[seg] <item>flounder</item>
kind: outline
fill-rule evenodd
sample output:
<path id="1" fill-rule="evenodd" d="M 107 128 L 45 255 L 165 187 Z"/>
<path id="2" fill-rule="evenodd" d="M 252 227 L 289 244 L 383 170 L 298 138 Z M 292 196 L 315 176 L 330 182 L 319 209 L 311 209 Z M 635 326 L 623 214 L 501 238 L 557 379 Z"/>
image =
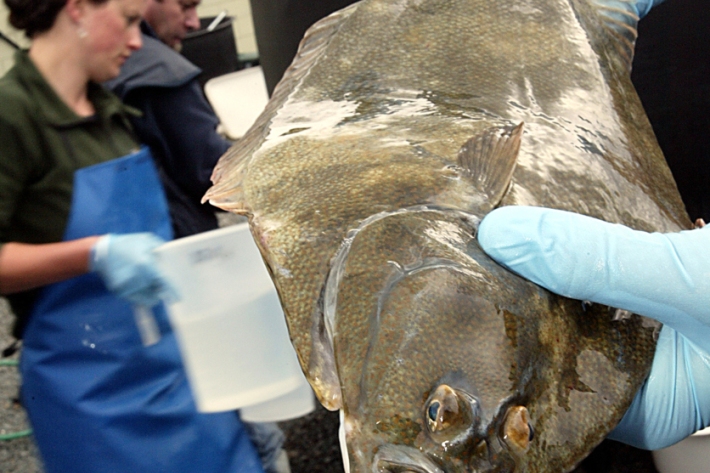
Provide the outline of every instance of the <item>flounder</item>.
<path id="1" fill-rule="evenodd" d="M 672 232 L 692 227 L 629 76 L 637 21 L 628 0 L 363 0 L 316 23 L 306 34 L 297 55 L 256 124 L 219 162 L 206 198 L 216 206 L 248 216 L 253 234 L 277 288 L 300 363 L 320 401 L 329 409 L 341 409 L 346 468 L 353 472 L 563 472 L 573 469 L 617 424 L 649 372 L 658 325 L 639 316 L 613 317 L 616 310 L 556 296 L 498 266 L 484 254 L 474 239 L 478 222 L 489 210 L 502 205 L 536 205 L 569 210 L 648 231 Z"/>

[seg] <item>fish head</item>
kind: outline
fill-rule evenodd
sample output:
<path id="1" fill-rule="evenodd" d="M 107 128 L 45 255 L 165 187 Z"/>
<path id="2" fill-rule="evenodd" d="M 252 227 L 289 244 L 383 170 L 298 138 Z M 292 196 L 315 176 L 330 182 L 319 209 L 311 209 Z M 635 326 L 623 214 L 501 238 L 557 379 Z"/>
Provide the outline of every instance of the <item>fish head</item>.
<path id="1" fill-rule="evenodd" d="M 476 389 L 456 387 L 467 384 L 465 379 L 460 379 L 458 384 L 455 375 L 446 382 L 440 382 L 421 405 L 418 418 L 404 420 L 402 411 L 387 419 L 376 420 L 356 416 L 344 418 L 343 430 L 351 471 L 387 473 L 498 472 L 511 472 L 526 471 L 526 455 L 534 438 L 533 422 L 527 408 L 510 399 L 500 403 L 491 414 L 482 407 L 481 397 L 471 393 Z"/>
<path id="2" fill-rule="evenodd" d="M 355 238 L 341 269 L 335 325 L 334 347 L 343 395 L 342 433 L 351 472 L 415 473 L 454 472 L 503 472 L 524 471 L 528 452 L 536 440 L 534 420 L 536 391 L 542 386 L 536 372 L 543 364 L 536 334 L 540 324 L 534 313 L 549 310 L 548 293 L 504 270 L 486 256 L 475 242 L 472 229 L 457 219 L 426 212 L 418 215 L 401 214 L 372 224 Z M 374 259 L 387 263 L 372 271 Z"/>

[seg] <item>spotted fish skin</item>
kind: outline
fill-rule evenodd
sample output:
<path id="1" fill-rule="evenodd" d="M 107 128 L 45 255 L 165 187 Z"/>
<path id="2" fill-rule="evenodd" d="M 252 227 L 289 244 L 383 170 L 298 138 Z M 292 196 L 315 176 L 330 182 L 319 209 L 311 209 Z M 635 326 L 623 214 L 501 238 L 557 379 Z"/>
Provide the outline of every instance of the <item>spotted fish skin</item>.
<path id="1" fill-rule="evenodd" d="M 295 59 L 252 129 L 218 163 L 207 199 L 218 207 L 248 215 L 254 236 L 279 293 L 298 358 L 320 401 L 329 409 L 342 409 L 349 469 L 353 472 L 562 472 L 570 470 L 601 441 L 622 416 L 650 369 L 658 325 L 638 316 L 614 321 L 612 309 L 557 297 L 505 270 L 486 257 L 474 239 L 478 221 L 491 209 L 505 205 L 534 205 L 568 210 L 647 231 L 670 232 L 692 227 L 629 76 L 637 20 L 628 0 L 363 0 L 320 21 L 307 32 Z"/>

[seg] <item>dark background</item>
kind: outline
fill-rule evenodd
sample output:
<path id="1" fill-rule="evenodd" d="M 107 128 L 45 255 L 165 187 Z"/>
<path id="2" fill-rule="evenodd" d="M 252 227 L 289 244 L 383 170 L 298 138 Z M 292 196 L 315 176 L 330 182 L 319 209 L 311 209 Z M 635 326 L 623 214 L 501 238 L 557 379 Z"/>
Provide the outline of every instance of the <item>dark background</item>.
<path id="1" fill-rule="evenodd" d="M 710 174 L 709 160 L 710 142 L 708 107 L 710 100 L 710 4 L 705 0 L 671 0 L 656 7 L 640 23 L 632 77 L 676 181 L 691 218 L 701 217 L 710 222 L 710 195 L 704 188 Z M 261 63 L 271 91 L 294 56 L 299 42 L 307 27 L 323 16 L 353 2 L 349 0 L 251 0 Z M 293 473 L 320 472 L 343 472 L 342 463 L 338 442 L 338 415 L 320 408 L 309 416 L 282 424 L 288 435 L 287 446 Z M 649 452 L 606 440 L 580 466 L 573 473 L 657 473 Z"/>
<path id="2" fill-rule="evenodd" d="M 252 14 L 260 61 L 264 74 L 268 92 L 271 93 L 295 55 L 299 44 L 307 28 L 323 17 L 355 2 L 355 0 L 250 0 Z"/>
<path id="3" fill-rule="evenodd" d="M 704 189 L 710 175 L 709 159 L 710 147 L 710 118 L 707 113 L 710 102 L 710 4 L 705 0 L 670 0 L 653 9 L 639 24 L 639 37 L 637 42 L 632 77 L 668 163 L 675 178 L 689 214 L 693 220 L 700 217 L 710 221 L 710 194 Z"/>

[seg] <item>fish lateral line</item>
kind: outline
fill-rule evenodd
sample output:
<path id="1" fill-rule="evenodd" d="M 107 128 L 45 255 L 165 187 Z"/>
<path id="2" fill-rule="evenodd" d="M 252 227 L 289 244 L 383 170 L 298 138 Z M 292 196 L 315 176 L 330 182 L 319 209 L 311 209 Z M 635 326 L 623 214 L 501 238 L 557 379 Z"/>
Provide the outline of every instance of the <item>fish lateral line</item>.
<path id="1" fill-rule="evenodd" d="M 411 207 L 377 213 L 361 221 L 358 227 L 348 231 L 331 263 L 330 269 L 320 294 L 318 305 L 321 310 L 314 314 L 311 331 L 312 356 L 308 363 L 308 374 L 311 379 L 317 380 L 317 386 L 315 390 L 322 404 L 329 410 L 335 410 L 341 407 L 342 398 L 341 389 L 338 381 L 337 368 L 334 352 L 334 336 L 337 330 L 336 323 L 338 291 L 343 278 L 345 265 L 353 242 L 358 234 L 367 227 L 388 217 L 410 213 L 435 213 L 454 214 L 472 228 L 474 232 L 480 221 L 479 217 L 459 210 L 427 205 L 419 205 Z M 425 265 L 425 269 L 440 266 L 452 267 L 454 264 L 445 264 L 440 261 L 435 265 Z"/>
<path id="2" fill-rule="evenodd" d="M 410 213 L 454 213 L 475 231 L 481 219 L 477 216 L 457 209 L 425 205 L 420 205 L 395 210 L 382 212 L 372 215 L 361 221 L 359 226 L 348 231 L 331 263 L 330 270 L 326 278 L 322 295 L 324 324 L 327 330 L 328 336 L 332 344 L 333 336 L 335 329 L 335 322 L 337 302 L 337 293 L 343 278 L 344 268 L 353 242 L 358 234 L 367 227 L 388 217 Z"/>

